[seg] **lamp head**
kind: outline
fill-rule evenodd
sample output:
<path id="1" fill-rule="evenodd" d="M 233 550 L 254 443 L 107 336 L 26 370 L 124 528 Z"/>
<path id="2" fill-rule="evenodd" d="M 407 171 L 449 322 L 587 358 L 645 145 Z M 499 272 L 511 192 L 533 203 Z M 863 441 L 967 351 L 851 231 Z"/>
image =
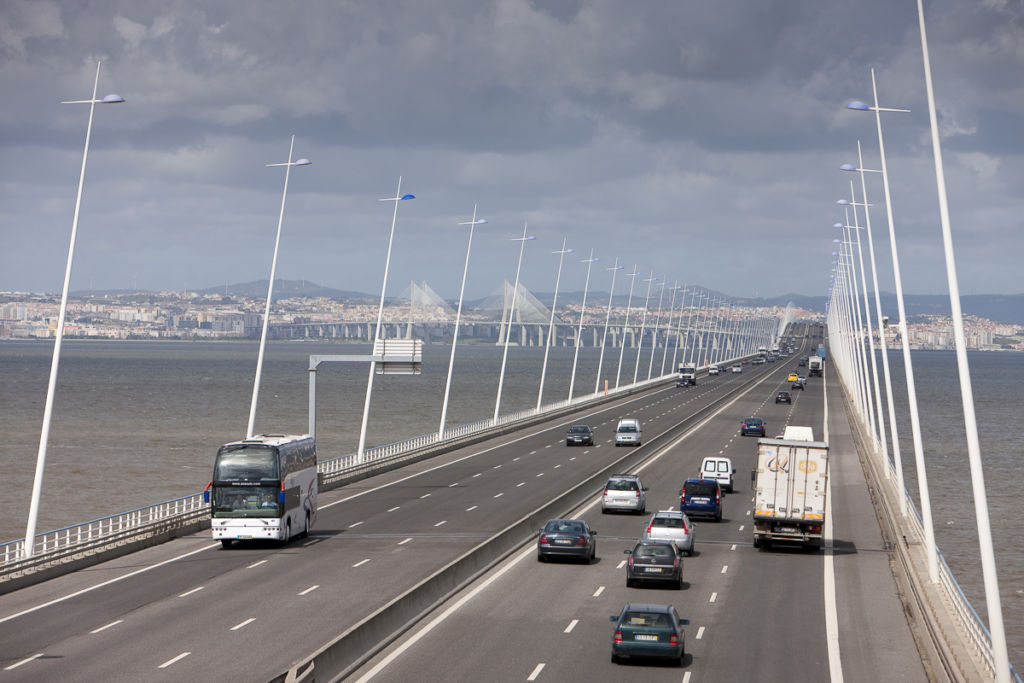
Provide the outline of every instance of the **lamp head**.
<path id="1" fill-rule="evenodd" d="M 100 100 L 100 104 L 117 103 L 121 103 L 125 102 L 125 99 L 119 95 L 115 94 L 109 94 L 105 96 Z"/>
<path id="2" fill-rule="evenodd" d="M 840 229 L 845 227 L 845 225 L 840 222 L 836 222 L 838 223 L 834 223 L 832 227 L 835 228 Z M 839 240 L 834 240 L 837 241 Z"/>
<path id="3" fill-rule="evenodd" d="M 844 199 L 840 199 L 836 201 L 836 204 L 843 206 L 850 206 L 851 204 L 849 200 Z"/>
<path id="4" fill-rule="evenodd" d="M 864 111 L 870 111 L 871 107 L 865 103 L 861 101 L 852 101 L 846 105 L 846 108 L 855 110 Z"/>
<path id="5" fill-rule="evenodd" d="M 415 195 L 411 194 L 407 194 L 402 196 L 400 199 L 403 200 L 411 200 L 416 198 Z"/>
<path id="6" fill-rule="evenodd" d="M 841 164 L 839 168 L 844 171 L 856 171 L 858 170 L 856 166 L 855 165 L 846 163 L 847 164 Z"/>
<path id="7" fill-rule="evenodd" d="M 298 166 L 311 165 L 312 162 L 307 158 L 301 158 L 291 163 L 293 165 Z"/>

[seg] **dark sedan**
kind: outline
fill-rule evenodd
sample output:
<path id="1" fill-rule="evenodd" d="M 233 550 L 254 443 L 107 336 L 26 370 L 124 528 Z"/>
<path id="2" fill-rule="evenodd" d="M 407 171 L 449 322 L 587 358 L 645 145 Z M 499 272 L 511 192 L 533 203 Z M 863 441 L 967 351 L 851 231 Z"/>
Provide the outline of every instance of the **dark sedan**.
<path id="1" fill-rule="evenodd" d="M 589 446 L 594 445 L 593 432 L 589 426 L 585 425 L 574 425 L 569 428 L 566 437 L 566 446 L 580 445 Z"/>
<path id="2" fill-rule="evenodd" d="M 538 561 L 543 562 L 552 557 L 564 557 L 578 559 L 588 563 L 596 558 L 596 530 L 591 530 L 585 521 L 569 519 L 555 519 L 549 521 L 540 532 L 537 545 Z"/>
<path id="3" fill-rule="evenodd" d="M 611 615 L 609 620 L 615 624 L 612 645 L 611 661 L 619 664 L 621 657 L 641 657 L 666 658 L 674 661 L 680 667 L 685 656 L 685 633 L 681 627 L 689 624 L 689 620 L 680 618 L 673 605 L 661 605 L 628 603 L 618 616 Z"/>
<path id="4" fill-rule="evenodd" d="M 669 582 L 674 589 L 681 589 L 683 585 L 683 561 L 680 552 L 672 541 L 664 540 L 649 540 L 637 542 L 633 549 L 624 551 L 629 557 L 626 566 L 626 581 L 627 587 L 632 587 L 639 583 L 652 581 Z"/>
<path id="5" fill-rule="evenodd" d="M 752 434 L 764 437 L 766 434 L 765 424 L 762 418 L 750 417 L 744 420 L 741 425 L 741 436 L 744 436 Z"/>
<path id="6" fill-rule="evenodd" d="M 786 391 L 778 391 L 775 397 L 775 403 L 792 403 L 792 399 L 790 393 Z"/>

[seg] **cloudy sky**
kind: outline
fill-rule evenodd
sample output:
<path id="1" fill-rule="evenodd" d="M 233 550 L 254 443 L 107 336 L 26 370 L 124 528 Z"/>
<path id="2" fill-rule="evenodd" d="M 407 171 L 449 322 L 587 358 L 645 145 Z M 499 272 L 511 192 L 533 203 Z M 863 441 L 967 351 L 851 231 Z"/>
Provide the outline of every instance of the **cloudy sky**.
<path id="1" fill-rule="evenodd" d="M 583 289 L 584 265 L 574 261 L 593 249 L 602 267 L 613 262 L 735 295 L 826 294 L 840 197 L 848 197 L 854 174 L 838 171 L 839 164 L 856 161 L 856 140 L 863 140 L 866 167 L 880 168 L 874 115 L 845 110 L 846 101 L 871 98 L 870 67 L 877 69 L 880 104 L 913 110 L 883 118 L 900 260 L 906 293 L 946 293 L 916 7 L 913 0 L 744 0 L 627 2 L 623 0 L 408 0 L 276 2 L 5 0 L 0 7 L 0 154 L 0 289 L 59 292 L 63 277 L 89 107 L 59 101 L 89 98 L 98 59 L 103 62 L 98 96 L 118 92 L 128 103 L 96 107 L 71 288 L 196 289 L 268 277 L 285 171 L 264 164 L 286 161 L 290 136 L 295 134 L 295 155 L 314 162 L 291 172 L 277 275 L 342 289 L 379 292 L 392 205 L 377 199 L 394 195 L 397 180 L 418 199 L 400 204 L 389 292 L 423 279 L 444 296 L 457 297 L 470 215 L 475 203 L 488 222 L 475 235 L 466 296 L 485 296 L 513 277 L 523 223 L 537 240 L 527 243 L 522 278 L 533 291 L 552 291 L 561 239 L 577 250 L 563 275 L 562 289 Z M 928 0 L 925 6 L 962 293 L 1021 293 L 1024 123 L 1024 8 L 1019 0 Z M 883 291 L 893 291 L 880 178 L 867 182 Z M 596 269 L 590 287 L 607 291 L 610 273 Z"/>

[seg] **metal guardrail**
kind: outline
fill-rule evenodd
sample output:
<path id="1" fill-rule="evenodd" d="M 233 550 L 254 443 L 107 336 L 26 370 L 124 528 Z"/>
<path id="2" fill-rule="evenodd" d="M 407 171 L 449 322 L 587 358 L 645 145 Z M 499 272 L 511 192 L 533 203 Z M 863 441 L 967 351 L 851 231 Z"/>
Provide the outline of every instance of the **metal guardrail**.
<path id="1" fill-rule="evenodd" d="M 209 518 L 209 504 L 202 502 L 203 494 L 199 492 L 194 494 L 37 535 L 33 540 L 32 556 L 25 556 L 25 538 L 0 544 L 0 583 L 11 578 L 64 560 L 156 534 L 186 527 Z M 675 372 L 623 386 L 608 391 L 557 401 L 538 408 L 525 409 L 501 416 L 496 420 L 487 419 L 446 429 L 442 437 L 432 433 L 367 449 L 361 462 L 356 454 L 349 454 L 318 463 L 318 471 L 327 478 L 335 478 L 345 473 L 425 449 L 498 430 L 516 423 L 574 406 L 583 406 L 663 382 L 675 377 Z"/>

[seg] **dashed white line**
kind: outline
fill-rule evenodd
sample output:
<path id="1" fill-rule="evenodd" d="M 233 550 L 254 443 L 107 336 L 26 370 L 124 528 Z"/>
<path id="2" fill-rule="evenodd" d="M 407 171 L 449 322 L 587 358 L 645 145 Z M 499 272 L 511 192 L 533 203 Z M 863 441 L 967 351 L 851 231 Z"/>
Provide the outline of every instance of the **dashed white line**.
<path id="1" fill-rule="evenodd" d="M 483 475 L 481 474 L 483 473 L 477 473 L 471 476 L 474 478 L 477 478 Z"/>
<path id="2" fill-rule="evenodd" d="M 396 506 L 387 510 L 387 512 L 392 512 L 397 510 L 400 509 L 400 506 Z"/>
<path id="3" fill-rule="evenodd" d="M 537 665 L 532 672 L 526 679 L 528 681 L 535 681 L 545 666 L 545 663 L 542 662 L 537 664 Z"/>
<path id="4" fill-rule="evenodd" d="M 732 544 L 730 547 L 730 549 L 731 551 L 735 550 L 737 546 L 736 544 Z"/>
<path id="5" fill-rule="evenodd" d="M 250 618 L 241 622 L 230 629 L 232 631 L 237 631 L 251 623 L 255 621 L 255 618 Z"/>
<path id="6" fill-rule="evenodd" d="M 186 651 L 169 660 L 158 666 L 158 668 L 162 669 L 166 668 L 190 655 L 191 652 Z"/>
<path id="7" fill-rule="evenodd" d="M 531 450 L 529 454 L 532 455 L 537 453 L 537 450 L 533 450 L 532 452 Z"/>
<path id="8" fill-rule="evenodd" d="M 521 487 L 525 485 L 525 482 L 521 482 L 517 484 L 516 487 Z"/>
<path id="9" fill-rule="evenodd" d="M 299 596 L 303 596 L 308 594 L 318 589 L 320 587 L 317 583 L 317 585 L 313 585 L 306 589 L 298 593 Z"/>
<path id="10" fill-rule="evenodd" d="M 627 561 L 626 560 L 622 560 L 617 566 L 616 569 L 622 569 L 625 565 Z"/>
<path id="11" fill-rule="evenodd" d="M 717 592 L 713 592 L 710 597 L 709 602 L 712 603 L 716 602 L 718 594 Z"/>
<path id="12" fill-rule="evenodd" d="M 748 517 L 751 513 L 751 511 L 749 510 L 748 511 L 747 509 L 746 514 Z"/>
<path id="13" fill-rule="evenodd" d="M 604 592 L 605 588 L 605 586 L 599 586 L 595 592 L 593 593 L 592 597 L 598 597 Z"/>
<path id="14" fill-rule="evenodd" d="M 571 633 L 580 620 L 574 618 L 566 627 L 563 632 L 566 633 Z"/>
<path id="15" fill-rule="evenodd" d="M 705 627 L 701 625 L 698 629 L 695 639 L 699 640 L 702 639 L 703 635 L 705 631 Z"/>
<path id="16" fill-rule="evenodd" d="M 544 474 L 543 472 L 536 474 L 536 477 L 540 477 L 544 476 Z"/>
<path id="17" fill-rule="evenodd" d="M 348 528 L 354 528 L 363 524 L 365 522 L 363 521 L 359 521 L 349 525 Z"/>
<path id="18" fill-rule="evenodd" d="M 261 560 L 247 566 L 249 567 L 246 568 L 254 568 L 266 563 L 267 563 L 267 560 Z"/>
<path id="19" fill-rule="evenodd" d="M 424 499 L 431 496 L 431 493 L 427 493 L 419 497 L 420 499 Z"/>
<path id="20" fill-rule="evenodd" d="M 492 497 L 495 498 L 499 498 L 503 496 L 503 493 L 499 493 Z"/>
<path id="21" fill-rule="evenodd" d="M 720 573 L 723 574 L 727 573 L 728 567 L 728 565 L 723 565 L 723 566 Z"/>
<path id="22" fill-rule="evenodd" d="M 411 537 L 407 537 L 398 543 L 398 545 L 404 545 L 412 541 L 414 539 Z"/>
<path id="23" fill-rule="evenodd" d="M 458 486 L 458 482 L 455 482 L 451 484 L 450 483 L 449 488 Z"/>
<path id="24" fill-rule="evenodd" d="M 554 469 L 557 469 L 561 467 L 561 464 L 556 464 L 554 467 Z"/>
<path id="25" fill-rule="evenodd" d="M 443 520 L 436 523 L 433 525 L 435 528 L 443 525 L 446 524 L 446 520 Z"/>
<path id="26" fill-rule="evenodd" d="M 745 525 L 740 525 L 738 529 L 738 531 L 743 531 L 745 527 Z"/>
<path id="27" fill-rule="evenodd" d="M 545 448 L 549 448 L 553 447 L 549 444 L 545 446 Z M 541 666 L 543 666 L 542 664 Z"/>
<path id="28" fill-rule="evenodd" d="M 500 464 L 493 466 L 493 469 L 498 469 L 502 467 L 502 465 Z"/>
<path id="29" fill-rule="evenodd" d="M 90 634 L 95 634 L 103 631 L 124 622 L 120 619 L 90 631 Z"/>
<path id="30" fill-rule="evenodd" d="M 186 597 L 204 589 L 204 586 L 200 586 L 185 592 L 179 595 L 178 597 Z"/>
<path id="31" fill-rule="evenodd" d="M 366 558 L 352 565 L 353 568 L 355 568 L 363 565 L 369 562 L 371 560 L 368 558 Z"/>
<path id="32" fill-rule="evenodd" d="M 570 461 L 574 461 L 576 458 L 576 456 L 573 456 L 569 458 Z"/>
<path id="33" fill-rule="evenodd" d="M 520 458 L 520 456 L 514 457 L 512 461 L 515 462 L 519 460 Z"/>
<path id="34" fill-rule="evenodd" d="M 312 545 L 320 542 L 324 539 L 317 538 L 308 541 L 302 544 L 303 547 L 311 546 Z"/>
<path id="35" fill-rule="evenodd" d="M 478 508 L 477 504 L 472 506 L 466 509 L 466 512 L 469 512 L 474 510 Z"/>
<path id="36" fill-rule="evenodd" d="M 3 669 L 8 671 L 17 668 L 42 656 L 45 654 L 41 652 L 9 666 L 8 666 Z"/>

